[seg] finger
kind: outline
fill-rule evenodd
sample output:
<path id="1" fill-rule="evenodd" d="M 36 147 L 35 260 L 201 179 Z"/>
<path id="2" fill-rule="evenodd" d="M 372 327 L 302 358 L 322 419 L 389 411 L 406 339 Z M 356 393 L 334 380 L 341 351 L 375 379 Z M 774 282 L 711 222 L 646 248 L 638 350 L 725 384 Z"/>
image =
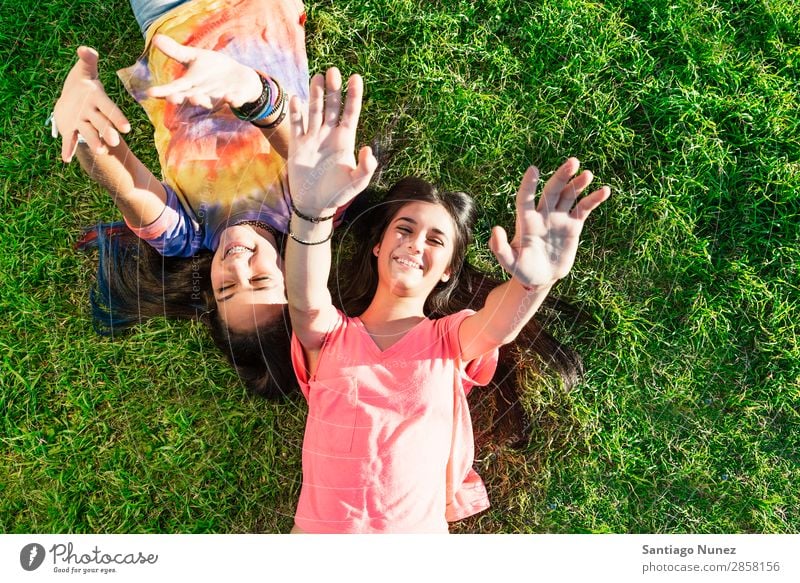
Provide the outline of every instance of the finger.
<path id="1" fill-rule="evenodd" d="M 513 251 L 508 243 L 508 238 L 506 232 L 502 227 L 497 226 L 492 229 L 489 245 L 490 249 L 497 259 L 503 269 L 513 274 L 514 270 L 514 258 Z"/>
<path id="2" fill-rule="evenodd" d="M 363 94 L 363 80 L 360 75 L 352 75 L 348 81 L 347 92 L 344 110 L 340 125 L 347 128 L 355 130 L 358 124 L 361 110 Z"/>
<path id="3" fill-rule="evenodd" d="M 77 145 L 77 136 L 75 132 L 73 132 L 68 136 L 62 136 L 62 149 L 61 156 L 63 162 L 67 163 L 71 162 L 75 152 Z"/>
<path id="4" fill-rule="evenodd" d="M 539 202 L 539 209 L 542 210 L 552 211 L 556 208 L 562 192 L 579 168 L 580 164 L 577 158 L 571 157 L 563 163 L 547 181 L 543 189 L 541 198 Z"/>
<path id="5" fill-rule="evenodd" d="M 131 129 L 130 124 L 126 117 L 116 104 L 107 96 L 99 102 L 97 106 L 99 110 L 111 123 L 118 130 L 122 133 L 128 133 Z"/>
<path id="6" fill-rule="evenodd" d="M 530 166 L 524 174 L 517 193 L 516 200 L 516 213 L 518 218 L 524 211 L 535 209 L 535 198 L 540 176 L 538 168 L 534 166 Z"/>
<path id="7" fill-rule="evenodd" d="M 97 129 L 88 121 L 80 121 L 77 126 L 77 130 L 86 142 L 86 144 L 91 151 L 97 154 L 103 154 L 107 153 L 107 149 L 100 136 Z"/>
<path id="8" fill-rule="evenodd" d="M 186 93 L 180 92 L 175 92 L 177 93 L 172 93 L 163 98 L 170 103 L 175 105 L 179 105 L 183 104 L 186 99 Z"/>
<path id="9" fill-rule="evenodd" d="M 77 54 L 79 59 L 80 69 L 83 76 L 90 79 L 98 79 L 98 67 L 97 67 L 99 55 L 95 49 L 85 46 L 80 46 L 77 50 Z"/>
<path id="10" fill-rule="evenodd" d="M 195 81 L 188 76 L 184 76 L 169 83 L 162 85 L 151 87 L 146 92 L 149 97 L 160 98 L 165 98 L 169 101 L 170 96 L 185 94 L 195 87 Z"/>
<path id="11" fill-rule="evenodd" d="M 325 121 L 328 126 L 335 127 L 338 125 L 341 109 L 341 102 L 342 80 L 341 74 L 337 67 L 330 67 L 326 73 Z"/>
<path id="12" fill-rule="evenodd" d="M 580 193 L 592 183 L 593 175 L 589 170 L 585 170 L 569 182 L 560 193 L 560 197 L 556 205 L 556 210 L 561 211 L 569 211 Z"/>
<path id="13" fill-rule="evenodd" d="M 304 107 L 302 102 L 298 96 L 291 96 L 289 103 L 289 118 L 290 122 L 289 127 L 291 141 L 290 144 L 294 144 L 294 141 L 303 136 L 305 132 L 304 127 L 304 117 L 303 113 Z"/>
<path id="14" fill-rule="evenodd" d="M 312 79 L 310 85 L 308 109 L 308 132 L 317 132 L 322 124 L 322 120 L 324 105 L 325 78 L 320 74 L 315 74 Z"/>
<path id="15" fill-rule="evenodd" d="M 582 199 L 578 203 L 571 213 L 571 216 L 577 220 L 584 221 L 588 218 L 589 214 L 601 204 L 610 197 L 611 192 L 610 187 L 604 185 L 603 187 L 593 192 Z"/>
<path id="16" fill-rule="evenodd" d="M 162 34 L 156 34 L 153 39 L 152 44 L 167 56 L 185 65 L 189 64 L 196 59 L 196 49 L 181 44 L 170 37 Z"/>
<path id="17" fill-rule="evenodd" d="M 190 93 L 187 97 L 190 104 L 204 108 L 208 110 L 213 108 L 212 100 L 207 93 Z"/>
<path id="18" fill-rule="evenodd" d="M 110 121 L 99 110 L 95 110 L 87 115 L 87 119 L 92 126 L 97 132 L 99 140 L 100 138 L 104 143 L 112 147 L 119 145 L 119 135 L 113 127 Z"/>

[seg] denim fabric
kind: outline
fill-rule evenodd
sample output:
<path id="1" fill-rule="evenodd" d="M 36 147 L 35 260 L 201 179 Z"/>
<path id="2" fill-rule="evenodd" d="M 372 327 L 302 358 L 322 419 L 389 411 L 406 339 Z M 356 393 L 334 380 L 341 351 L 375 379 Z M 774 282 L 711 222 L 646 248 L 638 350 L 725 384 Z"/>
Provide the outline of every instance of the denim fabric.
<path id="1" fill-rule="evenodd" d="M 170 10 L 190 0 L 130 0 L 131 7 L 143 36 L 144 36 L 149 26 L 158 18 Z"/>

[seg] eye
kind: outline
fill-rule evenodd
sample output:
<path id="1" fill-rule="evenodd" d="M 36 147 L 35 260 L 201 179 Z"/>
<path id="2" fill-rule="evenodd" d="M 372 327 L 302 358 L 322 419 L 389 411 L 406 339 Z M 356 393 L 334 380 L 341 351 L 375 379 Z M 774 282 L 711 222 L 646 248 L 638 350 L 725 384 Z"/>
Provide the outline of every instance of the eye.
<path id="1" fill-rule="evenodd" d="M 411 228 L 402 225 L 397 227 L 397 230 L 405 234 L 409 234 L 412 232 Z"/>
<path id="2" fill-rule="evenodd" d="M 434 238 L 430 238 L 429 237 L 428 242 L 433 245 L 443 247 L 444 245 L 444 241 Z"/>

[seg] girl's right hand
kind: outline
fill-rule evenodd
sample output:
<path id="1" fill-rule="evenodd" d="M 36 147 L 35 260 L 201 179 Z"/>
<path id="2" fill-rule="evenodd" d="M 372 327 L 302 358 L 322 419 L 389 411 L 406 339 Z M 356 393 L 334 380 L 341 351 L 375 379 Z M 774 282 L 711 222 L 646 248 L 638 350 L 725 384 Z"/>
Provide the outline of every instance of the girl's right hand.
<path id="1" fill-rule="evenodd" d="M 337 68 L 330 68 L 325 75 L 317 74 L 311 80 L 309 96 L 308 113 L 304 115 L 302 104 L 296 96 L 290 100 L 290 135 L 288 169 L 291 196 L 295 208 L 312 216 L 323 216 L 348 203 L 360 192 L 366 188 L 377 166 L 377 161 L 369 147 L 362 147 L 358 154 L 358 160 L 354 154 L 356 134 L 363 93 L 363 82 L 360 76 L 354 75 L 349 79 L 346 102 L 342 104 L 342 78 Z"/>
<path id="2" fill-rule="evenodd" d="M 90 47 L 82 46 L 77 49 L 78 61 L 72 68 L 67 76 L 60 96 L 56 103 L 53 114 L 53 122 L 62 139 L 62 159 L 65 163 L 71 161 L 78 143 L 78 133 L 84 139 L 91 150 L 96 153 L 103 153 L 107 151 L 106 145 L 116 147 L 120 142 L 119 132 L 126 133 L 130 131 L 130 124 L 122 112 L 108 96 L 98 78 L 98 53 Z"/>

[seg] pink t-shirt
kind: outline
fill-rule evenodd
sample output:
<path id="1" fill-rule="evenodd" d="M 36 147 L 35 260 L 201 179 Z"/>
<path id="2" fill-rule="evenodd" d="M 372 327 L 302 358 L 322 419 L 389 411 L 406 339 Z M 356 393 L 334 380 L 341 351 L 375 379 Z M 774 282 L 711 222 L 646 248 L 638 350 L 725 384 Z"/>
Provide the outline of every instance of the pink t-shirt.
<path id="1" fill-rule="evenodd" d="M 340 312 L 338 321 L 326 338 L 315 375 L 309 380 L 302 347 L 295 336 L 292 341 L 292 363 L 309 406 L 303 449 L 303 483 L 294 522 L 304 531 L 321 533 L 448 532 L 447 521 L 460 520 L 490 506 L 484 484 L 473 468 L 474 440 L 466 395 L 473 385 L 485 385 L 492 379 L 497 363 L 497 349 L 467 363 L 460 361 L 459 326 L 474 311 L 466 310 L 439 320 L 423 320 L 385 351 L 380 351 L 358 318 L 349 318 Z"/>

